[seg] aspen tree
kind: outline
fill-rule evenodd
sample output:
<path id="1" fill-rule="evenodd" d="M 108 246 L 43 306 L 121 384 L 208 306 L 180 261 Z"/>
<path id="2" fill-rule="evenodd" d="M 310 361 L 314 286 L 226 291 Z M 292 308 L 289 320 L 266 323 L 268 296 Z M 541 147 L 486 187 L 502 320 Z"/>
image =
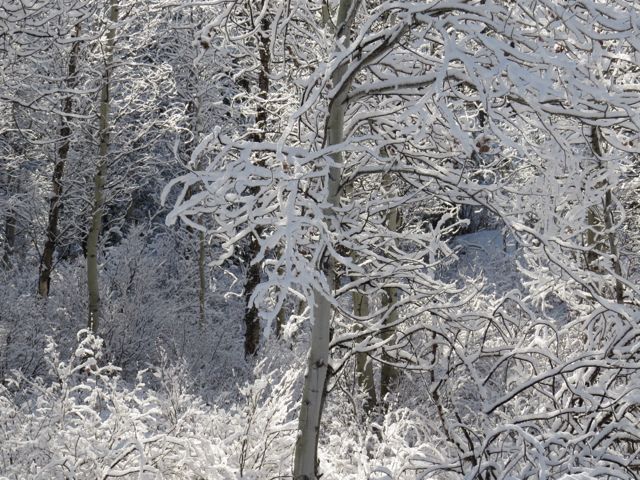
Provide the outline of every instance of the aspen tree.
<path id="1" fill-rule="evenodd" d="M 224 260 L 259 226 L 266 226 L 260 244 L 267 277 L 256 294 L 262 301 L 272 288 L 287 289 L 308 302 L 312 327 L 295 448 L 293 478 L 309 480 L 318 478 L 318 442 L 328 380 L 357 354 L 366 353 L 392 367 L 404 361 L 407 369 L 433 369 L 432 381 L 447 386 L 434 394 L 457 416 L 455 394 L 470 389 L 485 405 L 483 421 L 497 421 L 481 434 L 460 415 L 457 421 L 469 435 L 447 453 L 446 474 L 490 475 L 483 467 L 504 462 L 500 476 L 516 472 L 501 445 L 531 442 L 529 430 L 504 430 L 503 418 L 513 418 L 514 402 L 537 408 L 530 400 L 559 398 L 557 405 L 576 405 L 570 395 L 581 395 L 566 373 L 582 368 L 584 345 L 572 345 L 559 357 L 555 323 L 532 318 L 519 294 L 496 299 L 498 307 L 478 312 L 475 297 L 485 285 L 468 278 L 451 279 L 441 276 L 457 259 L 449 238 L 458 226 L 458 205 L 490 210 L 521 243 L 532 280 L 527 286 L 530 297 L 543 302 L 551 284 L 566 275 L 583 287 L 595 276 L 564 257 L 567 246 L 586 251 L 571 234 L 577 222 L 564 225 L 558 211 L 542 175 L 556 180 L 558 153 L 573 161 L 576 153 L 564 139 L 556 119 L 568 117 L 601 128 L 610 136 L 614 122 L 629 125 L 630 96 L 604 95 L 606 85 L 587 81 L 581 65 L 556 54 L 558 39 L 545 29 L 551 19 L 584 35 L 600 37 L 614 15 L 577 16 L 570 6 L 521 2 L 481 4 L 465 2 L 371 2 L 359 10 L 358 32 L 348 47 L 351 17 L 360 2 L 343 0 L 339 4 L 336 34 L 329 33 L 328 20 L 318 29 L 318 11 L 309 19 L 317 45 L 330 38 L 324 52 L 334 50 L 335 54 L 321 57 L 300 84 L 306 89 L 285 133 L 275 141 L 249 142 L 214 131 L 203 144 L 211 159 L 206 171 L 188 173 L 168 185 L 184 184 L 167 223 L 208 213 L 225 245 Z M 485 164 L 481 177 L 468 163 L 474 152 L 493 147 L 477 143 L 477 124 L 468 113 L 469 105 L 485 105 L 489 119 L 484 133 L 501 140 L 498 155 L 517 165 L 522 178 L 504 175 L 501 160 Z M 372 301 L 358 331 L 353 328 L 353 312 L 344 297 L 354 292 L 386 292 L 384 305 Z M 588 355 L 598 366 L 608 335 L 592 335 Z M 453 206 L 435 225 L 423 215 L 435 201 Z M 501 304 L 524 306 L 513 320 L 518 327 L 506 338 L 499 322 L 514 315 Z M 612 321 L 632 319 L 623 306 L 601 299 L 602 312 L 619 311 Z M 403 186 L 391 195 L 378 187 L 387 173 Z M 539 411 L 526 411 L 547 442 L 545 422 L 556 422 L 553 416 L 537 421 Z M 184 189 L 198 181 L 206 185 L 200 198 L 185 199 Z M 351 199 L 343 189 L 356 178 L 362 178 L 370 191 L 354 191 Z M 573 306 L 575 287 L 556 293 L 577 313 L 586 301 Z M 561 331 L 573 343 L 572 328 L 582 328 L 593 317 L 583 317 Z M 507 360 L 509 371 L 518 368 L 512 391 L 501 377 Z M 492 342 L 508 343 L 504 356 L 482 350 Z M 533 200 L 540 199 L 541 218 L 527 219 Z M 392 205 L 403 209 L 402 237 L 398 231 L 399 215 L 389 216 Z M 480 378 L 496 357 L 489 385 Z M 519 474 L 536 471 L 534 462 L 527 459 Z M 428 42 L 438 46 L 427 56 L 421 46 Z M 583 205 L 576 205 L 575 218 L 585 219 Z M 247 195 L 248 186 L 260 186 L 260 195 Z M 482 335 L 474 352 L 466 341 Z M 342 271 L 354 272 L 350 280 L 335 278 Z M 366 305 L 355 297 L 356 310 L 363 314 Z M 531 345 L 522 343 L 520 332 L 533 337 Z M 258 154 L 267 160 L 265 167 L 255 164 Z M 599 418 L 607 418 L 604 406 L 597 406 Z M 394 25 L 387 27 L 389 13 L 395 13 Z M 602 94 L 597 99 L 586 92 L 595 89 Z M 381 153 L 388 147 L 394 152 L 390 158 Z M 426 340 L 428 348 L 413 348 Z M 508 392 L 493 392 L 493 384 Z M 536 443 L 528 452 L 541 452 Z M 612 26 L 627 29 L 623 21 Z M 571 439 L 576 430 L 565 429 Z M 277 170 L 285 161 L 290 168 Z M 373 135 L 369 125 L 380 128 Z"/>
<path id="2" fill-rule="evenodd" d="M 100 309 L 99 279 L 98 266 L 98 246 L 99 238 L 102 227 L 102 219 L 104 204 L 104 191 L 107 173 L 107 165 L 110 141 L 109 127 L 111 75 L 113 68 L 113 56 L 116 40 L 116 26 L 119 16 L 119 7 L 118 0 L 110 0 L 108 18 L 110 23 L 106 36 L 103 81 L 100 93 L 99 114 L 99 148 L 94 182 L 93 201 L 90 226 L 87 238 L 87 279 L 89 302 L 88 328 L 95 333 L 99 327 Z"/>
<path id="3" fill-rule="evenodd" d="M 317 479 L 317 451 L 321 425 L 322 409 L 328 372 L 330 333 L 330 325 L 332 313 L 332 307 L 327 295 L 335 286 L 334 260 L 330 257 L 321 258 L 323 264 L 317 266 L 326 276 L 328 292 L 320 292 L 317 288 L 312 299 L 312 319 L 313 323 L 310 350 L 308 356 L 303 393 L 299 415 L 298 432 L 295 449 L 293 476 L 295 480 Z M 345 85 L 331 101 L 327 122 L 327 135 L 325 142 L 328 146 L 340 144 L 343 140 L 346 91 Z M 324 212 L 326 221 L 331 222 L 332 209 L 340 204 L 340 191 L 342 154 L 337 152 L 332 154 L 333 165 L 329 169 L 326 179 L 327 201 L 328 206 Z M 353 15 L 358 6 L 358 0 L 341 0 L 338 10 L 336 25 L 336 51 L 348 45 Z M 343 63 L 331 76 L 334 87 L 343 81 L 348 65 Z"/>

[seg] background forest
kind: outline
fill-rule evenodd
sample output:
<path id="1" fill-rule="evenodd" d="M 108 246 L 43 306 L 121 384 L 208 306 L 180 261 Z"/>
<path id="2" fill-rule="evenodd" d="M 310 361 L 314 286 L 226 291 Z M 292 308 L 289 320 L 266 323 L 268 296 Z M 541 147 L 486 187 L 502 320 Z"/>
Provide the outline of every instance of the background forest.
<path id="1" fill-rule="evenodd" d="M 0 479 L 278 479 L 635 479 L 640 477 L 640 9 L 636 0 L 4 0 L 0 2 Z"/>

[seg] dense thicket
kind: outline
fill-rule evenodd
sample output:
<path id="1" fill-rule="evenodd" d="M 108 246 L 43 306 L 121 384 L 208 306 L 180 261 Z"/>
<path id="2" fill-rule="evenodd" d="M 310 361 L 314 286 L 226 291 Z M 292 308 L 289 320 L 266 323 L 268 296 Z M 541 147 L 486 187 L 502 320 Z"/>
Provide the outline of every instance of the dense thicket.
<path id="1" fill-rule="evenodd" d="M 638 387 L 640 330 L 638 164 L 640 145 L 640 7 L 632 1 L 451 1 L 447 2 L 215 0 L 210 2 L 107 0 L 7 0 L 0 9 L 0 476 L 11 478 L 245 478 L 632 479 L 640 475 Z"/>

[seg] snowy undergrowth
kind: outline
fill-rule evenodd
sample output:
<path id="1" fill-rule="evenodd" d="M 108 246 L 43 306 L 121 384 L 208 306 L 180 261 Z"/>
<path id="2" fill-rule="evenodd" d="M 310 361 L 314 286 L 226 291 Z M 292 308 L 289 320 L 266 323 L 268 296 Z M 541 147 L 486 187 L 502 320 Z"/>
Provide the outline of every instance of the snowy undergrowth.
<path id="1" fill-rule="evenodd" d="M 0 392 L 0 479 L 76 479 L 139 478 L 264 480 L 290 476 L 308 331 L 300 329 L 295 337 L 264 342 L 257 364 L 242 357 L 241 310 L 220 277 L 208 297 L 209 325 L 198 326 L 194 289 L 184 289 L 191 272 L 187 258 L 166 256 L 171 244 L 156 241 L 150 249 L 142 237 L 135 237 L 109 252 L 111 264 L 104 276 L 107 333 L 118 342 L 72 333 L 83 324 L 80 265 L 61 263 L 55 293 L 45 305 L 29 293 L 27 277 L 17 274 L 2 296 L 1 341 L 11 349 L 0 348 L 4 382 Z M 578 355 L 587 361 L 599 362 L 598 351 L 583 352 L 584 320 L 546 322 L 545 318 L 562 318 L 563 304 L 559 299 L 538 309 L 523 300 L 527 291 L 513 260 L 520 253 L 495 230 L 457 237 L 459 261 L 440 274 L 469 278 L 474 297 L 446 321 L 425 313 L 402 326 L 409 329 L 421 324 L 426 330 L 414 334 L 406 352 L 429 361 L 412 372 L 408 362 L 386 410 L 364 415 L 362 393 L 352 389 L 354 382 L 332 382 L 324 413 L 320 449 L 320 469 L 325 479 L 380 480 L 490 478 L 494 471 L 505 478 L 592 479 L 630 455 L 635 448 L 638 377 L 630 364 L 620 364 L 621 371 L 576 370 L 508 397 L 531 378 Z M 590 320 L 615 325 L 616 318 L 604 313 Z M 152 270 L 157 255 L 171 259 Z M 126 320 L 141 316 L 129 326 Z"/>
<path id="2" fill-rule="evenodd" d="M 541 302 L 536 303 L 514 259 L 526 266 L 523 250 L 504 242 L 499 232 L 489 231 L 457 237 L 459 261 L 440 274 L 453 278 L 466 277 L 470 299 L 446 317 L 424 315 L 420 320 L 425 332 L 413 336 L 407 348 L 414 358 L 431 359 L 421 366 L 407 362 L 394 399 L 386 414 L 376 413 L 367 420 L 362 414 L 363 398 L 335 387 L 327 404 L 324 420 L 326 433 L 321 446 L 321 469 L 326 478 L 411 479 L 417 478 L 452 479 L 550 479 L 637 478 L 635 463 L 639 434 L 637 424 L 639 372 L 635 354 L 625 357 L 625 349 L 633 348 L 637 321 L 624 330 L 622 317 L 601 309 L 583 314 L 571 302 L 570 293 L 551 289 Z M 603 347 L 623 333 L 627 334 L 625 347 L 609 353 Z M 639 312 L 630 307 L 624 312 L 637 320 Z"/>
<path id="3" fill-rule="evenodd" d="M 11 376 L 0 389 L 0 409 L 3 420 L 0 424 L 0 473 L 11 479 L 92 479 L 125 478 L 152 479 L 160 478 L 209 479 L 267 478 L 287 474 L 292 446 L 292 393 L 299 372 L 295 370 L 263 372 L 261 365 L 256 366 L 255 381 L 240 388 L 235 404 L 209 406 L 199 397 L 173 387 L 184 373 L 177 368 L 163 371 L 164 378 L 157 378 L 164 387 L 163 392 L 152 389 L 145 382 L 148 377 L 163 377 L 160 371 L 140 371 L 134 385 L 124 382 L 117 367 L 102 362 L 102 340 L 82 330 L 78 335 L 78 346 L 69 362 L 61 361 L 55 343 L 50 339 L 45 356 L 50 380 L 25 378 L 20 372 Z"/>
<path id="4" fill-rule="evenodd" d="M 100 285 L 103 317 L 98 333 L 104 341 L 104 358 L 122 369 L 121 376 L 128 381 L 134 381 L 138 372 L 150 366 L 181 362 L 189 369 L 189 392 L 196 392 L 211 401 L 211 390 L 228 390 L 249 378 L 250 372 L 241 354 L 236 353 L 242 350 L 241 299 L 227 295 L 230 288 L 229 277 L 212 271 L 208 283 L 205 325 L 198 320 L 197 263 L 192 251 L 171 234 L 156 234 L 136 226 L 122 242 L 109 248 L 105 256 Z M 49 298 L 45 300 L 38 297 L 35 290 L 37 265 L 26 265 L 24 269 L 0 273 L 0 380 L 12 370 L 19 370 L 28 378 L 47 375 L 44 353 L 47 336 L 53 337 L 64 361 L 73 350 L 76 332 L 86 326 L 87 303 L 85 262 L 83 258 L 63 260 L 56 266 Z"/>

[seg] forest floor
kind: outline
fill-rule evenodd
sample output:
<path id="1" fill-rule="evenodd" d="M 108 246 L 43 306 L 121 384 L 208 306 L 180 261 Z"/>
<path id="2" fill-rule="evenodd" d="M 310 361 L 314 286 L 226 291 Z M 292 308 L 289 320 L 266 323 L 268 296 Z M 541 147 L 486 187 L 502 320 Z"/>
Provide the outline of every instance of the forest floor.
<path id="1" fill-rule="evenodd" d="M 152 246 L 144 238 L 133 236 L 112 250 L 103 277 L 108 317 L 102 322 L 106 333 L 104 342 L 81 330 L 83 321 L 83 266 L 80 261 L 59 265 L 51 299 L 44 303 L 29 291 L 34 279 L 20 271 L 12 277 L 1 298 L 0 337 L 3 344 L 0 400 L 0 478 L 17 479 L 95 478 L 256 479 L 286 478 L 290 473 L 306 347 L 305 341 L 267 339 L 256 359 L 245 360 L 242 348 L 242 299 L 239 295 L 240 278 L 222 270 L 212 278 L 207 307 L 207 325 L 198 325 L 190 260 L 174 256 L 170 239 L 154 239 Z M 386 407 L 367 416 L 362 407 L 363 396 L 346 375 L 336 381 L 327 401 L 320 452 L 321 470 L 327 479 L 384 479 L 415 478 L 416 473 L 446 462 L 447 425 L 438 414 L 435 368 L 403 373 Z M 477 289 L 474 306 L 488 309 L 494 299 L 522 287 L 516 266 L 517 246 L 495 229 L 459 236 L 450 243 L 459 259 L 438 273 L 443 280 L 455 281 L 466 276 Z M 457 399 L 458 408 L 473 409 L 475 400 Z M 454 474 L 442 474 L 435 478 L 459 478 Z M 467 392 L 470 387 L 462 385 L 459 392 Z"/>

